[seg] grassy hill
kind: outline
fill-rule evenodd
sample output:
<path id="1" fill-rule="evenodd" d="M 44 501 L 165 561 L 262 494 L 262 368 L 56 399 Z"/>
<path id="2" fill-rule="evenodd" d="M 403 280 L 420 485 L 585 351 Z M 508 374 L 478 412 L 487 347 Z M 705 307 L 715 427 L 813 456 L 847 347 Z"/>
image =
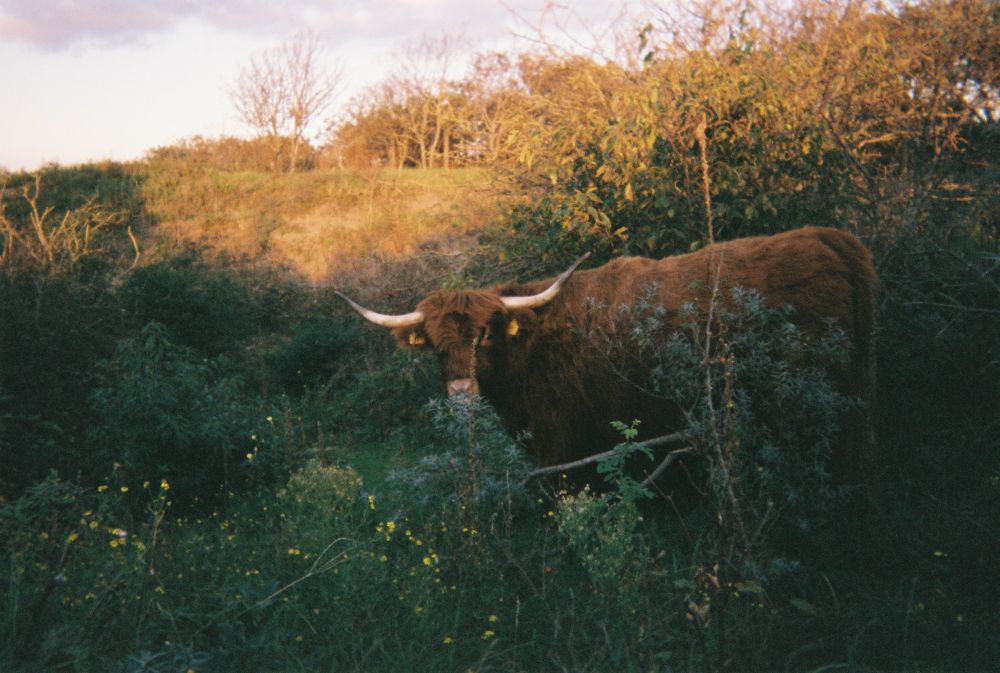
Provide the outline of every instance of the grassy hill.
<path id="1" fill-rule="evenodd" d="M 143 238 L 160 256 L 178 245 L 194 243 L 234 262 L 271 265 L 318 284 L 338 268 L 361 257 L 400 258 L 426 249 L 469 250 L 469 236 L 497 219 L 497 197 L 491 188 L 489 172 L 483 169 L 423 170 L 316 171 L 288 175 L 278 174 L 205 170 L 192 172 L 184 167 L 154 164 L 135 169 L 149 220 Z"/>

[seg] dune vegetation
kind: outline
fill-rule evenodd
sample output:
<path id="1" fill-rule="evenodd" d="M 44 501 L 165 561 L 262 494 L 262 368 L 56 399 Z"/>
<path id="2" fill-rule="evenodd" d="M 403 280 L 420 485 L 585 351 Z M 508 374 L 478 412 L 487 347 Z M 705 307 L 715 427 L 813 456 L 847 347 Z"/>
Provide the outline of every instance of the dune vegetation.
<path id="1" fill-rule="evenodd" d="M 466 79 L 373 88 L 319 147 L 296 148 L 292 172 L 272 170 L 280 143 L 196 138 L 153 150 L 140 162 L 60 166 L 0 178 L 0 671 L 238 672 L 249 671 L 987 671 L 1000 661 L 1000 592 L 994 580 L 1000 549 L 1000 57 L 1000 10 L 985 0 L 928 1 L 890 5 L 802 2 L 777 14 L 742 7 L 707 15 L 694 33 L 671 32 L 668 13 L 654 13 L 622 59 L 539 53 L 482 55 Z M 810 223 L 852 231 L 871 249 L 882 286 L 878 305 L 875 451 L 863 484 L 836 484 L 826 468 L 846 400 L 812 363 L 839 358 L 837 334 L 812 341 L 793 328 L 787 310 L 748 293 L 727 316 L 747 357 L 733 361 L 694 338 L 656 340 L 656 310 L 636 296 L 634 337 L 648 345 L 652 380 L 691 408 L 693 487 L 672 494 L 638 481 L 629 466 L 642 458 L 642 419 L 620 418 L 621 445 L 589 478 L 532 479 L 532 464 L 482 400 L 445 400 L 434 357 L 396 348 L 390 336 L 362 321 L 333 294 L 338 289 L 381 311 L 409 311 L 427 291 L 547 277 L 588 250 L 596 264 L 622 254 L 675 255 L 718 241 L 790 230 Z"/>

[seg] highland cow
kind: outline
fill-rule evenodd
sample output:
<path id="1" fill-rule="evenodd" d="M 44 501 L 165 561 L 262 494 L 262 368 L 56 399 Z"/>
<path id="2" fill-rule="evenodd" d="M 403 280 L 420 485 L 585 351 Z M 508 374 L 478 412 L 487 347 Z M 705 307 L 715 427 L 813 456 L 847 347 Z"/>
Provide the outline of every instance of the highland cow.
<path id="1" fill-rule="evenodd" d="M 833 229 L 810 227 L 770 236 L 753 237 L 711 245 L 692 253 L 657 260 L 623 256 L 595 269 L 574 272 L 584 257 L 557 278 L 520 284 L 508 283 L 481 290 L 436 291 L 420 302 L 412 313 L 386 316 L 361 307 L 342 294 L 352 307 L 373 323 L 392 328 L 401 347 L 432 348 L 439 361 L 443 382 L 449 394 L 479 393 L 494 406 L 509 432 L 528 433 L 528 453 L 541 466 L 565 463 L 609 448 L 622 440 L 610 422 L 640 418 L 645 437 L 684 429 L 684 415 L 619 374 L 587 336 L 597 330 L 613 330 L 614 310 L 651 291 L 672 317 L 688 302 L 704 307 L 730 287 L 757 290 L 770 306 L 792 306 L 791 320 L 807 335 L 818 335 L 832 323 L 845 331 L 848 345 L 847 361 L 831 374 L 840 392 L 860 401 L 842 420 L 843 441 L 832 458 L 840 473 L 858 477 L 870 432 L 868 412 L 872 388 L 874 306 L 878 283 L 868 251 L 854 235 Z M 669 318 L 667 329 L 679 329 L 678 318 Z"/>

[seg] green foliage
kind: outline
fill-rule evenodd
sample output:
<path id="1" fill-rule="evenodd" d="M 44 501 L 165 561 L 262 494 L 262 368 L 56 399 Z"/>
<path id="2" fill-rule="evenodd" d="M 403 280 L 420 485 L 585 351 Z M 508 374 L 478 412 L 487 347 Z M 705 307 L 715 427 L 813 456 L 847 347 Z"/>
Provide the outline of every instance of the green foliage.
<path id="1" fill-rule="evenodd" d="M 199 496 L 209 500 L 247 480 L 245 455 L 252 445 L 240 388 L 242 382 L 225 374 L 231 366 L 227 359 L 207 360 L 193 351 L 170 340 L 165 328 L 157 323 L 149 323 L 138 335 L 122 340 L 111 358 L 103 364 L 99 382 L 91 396 L 93 409 L 103 422 L 91 429 L 90 445 L 104 449 L 99 459 L 109 470 L 114 463 L 120 465 L 125 478 L 133 483 L 167 478 L 181 497 L 189 500 Z"/>
<path id="2" fill-rule="evenodd" d="M 210 268 L 196 256 L 190 253 L 139 268 L 129 275 L 119 291 L 120 300 L 133 324 L 141 326 L 155 321 L 165 327 L 175 342 L 211 356 L 226 352 L 232 352 L 256 336 L 256 329 L 262 318 L 262 307 L 233 272 Z"/>
<path id="3" fill-rule="evenodd" d="M 287 340 L 272 350 L 267 357 L 268 379 L 285 390 L 295 390 L 307 386 L 322 385 L 332 379 L 340 378 L 350 362 L 365 349 L 357 319 L 347 321 L 326 316 L 314 316 L 294 326 Z"/>

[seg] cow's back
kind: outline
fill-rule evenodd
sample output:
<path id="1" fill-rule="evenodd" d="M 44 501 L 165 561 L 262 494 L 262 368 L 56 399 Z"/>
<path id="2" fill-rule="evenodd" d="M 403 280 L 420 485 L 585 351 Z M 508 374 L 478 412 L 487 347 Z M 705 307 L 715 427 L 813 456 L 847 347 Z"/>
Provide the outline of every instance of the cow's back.
<path id="1" fill-rule="evenodd" d="M 843 420 L 844 447 L 835 458 L 835 471 L 853 478 L 864 468 L 870 437 L 874 308 L 878 284 L 868 252 L 855 236 L 834 229 L 810 227 L 772 236 L 754 237 L 711 245 L 692 253 L 655 260 L 641 257 L 620 257 L 598 268 L 576 272 L 553 302 L 537 310 L 540 330 L 548 340 L 517 379 L 523 390 L 511 393 L 505 402 L 508 407 L 524 407 L 517 411 L 500 409 L 502 416 L 545 421 L 530 430 L 561 446 L 533 450 L 539 462 L 557 463 L 605 448 L 615 437 L 605 429 L 611 421 L 640 417 L 648 431 L 667 432 L 681 428 L 677 410 L 661 408 L 611 371 L 592 345 L 580 342 L 595 331 L 613 332 L 619 306 L 634 306 L 639 298 L 653 300 L 667 308 L 668 324 L 676 328 L 680 306 L 691 302 L 704 311 L 714 299 L 726 301 L 735 285 L 759 291 L 770 306 L 794 306 L 793 320 L 810 336 L 821 333 L 831 319 L 847 333 L 850 346 L 849 363 L 832 375 L 843 393 L 859 399 L 861 404 Z M 505 293 L 530 294 L 541 291 L 553 281 L 545 280 L 502 289 Z M 538 401 L 562 390 L 563 402 L 541 412 Z M 587 442 L 579 450 L 572 445 L 587 437 L 602 438 L 599 447 Z"/>

